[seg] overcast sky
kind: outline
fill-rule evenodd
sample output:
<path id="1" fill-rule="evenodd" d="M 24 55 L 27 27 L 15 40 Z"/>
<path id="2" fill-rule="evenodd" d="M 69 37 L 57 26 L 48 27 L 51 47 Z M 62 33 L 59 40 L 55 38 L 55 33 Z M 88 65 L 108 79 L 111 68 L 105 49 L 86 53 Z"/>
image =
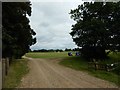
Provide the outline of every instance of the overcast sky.
<path id="1" fill-rule="evenodd" d="M 73 48 L 77 47 L 73 41 L 71 35 L 69 34 L 71 31 L 71 25 L 75 23 L 70 17 L 70 15 L 69 13 L 71 9 L 73 9 L 77 8 L 78 5 L 82 3 L 80 0 L 78 1 L 80 2 L 68 2 L 63 2 L 59 0 L 59 2 L 51 1 L 53 2 L 49 1 L 50 2 L 44 0 L 44 2 L 42 1 L 36 2 L 36 0 L 31 0 L 32 6 L 32 14 L 30 18 L 30 24 L 32 28 L 36 33 L 37 43 L 31 47 L 32 50 L 41 49 L 58 49 Z"/>

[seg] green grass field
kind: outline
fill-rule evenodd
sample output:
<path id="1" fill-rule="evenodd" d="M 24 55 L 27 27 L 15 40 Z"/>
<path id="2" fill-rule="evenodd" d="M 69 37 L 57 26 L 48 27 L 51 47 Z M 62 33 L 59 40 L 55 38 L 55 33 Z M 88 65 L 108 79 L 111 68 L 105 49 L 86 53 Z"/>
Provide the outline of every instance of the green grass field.
<path id="1" fill-rule="evenodd" d="M 67 53 L 69 52 L 58 52 L 60 53 L 52 52 L 41 53 L 37 52 L 32 52 L 28 53 L 24 56 L 35 58 L 48 58 L 46 59 L 50 58 L 51 59 L 58 58 L 62 59 L 62 61 L 58 63 L 61 65 L 65 65 L 63 66 L 69 67 L 76 70 L 81 70 L 89 73 L 89 74 L 99 78 L 107 80 L 116 84 L 116 85 L 120 85 L 119 78 L 120 80 L 120 76 L 116 74 L 113 72 L 108 72 L 100 70 L 95 71 L 94 69 L 89 69 L 88 67 L 88 63 L 85 59 L 81 58 L 83 57 L 75 56 L 75 52 L 73 52 L 73 56 L 68 56 Z M 108 59 L 102 63 L 111 63 L 115 62 L 120 61 L 120 53 L 116 54 L 114 53 L 110 53 L 109 55 L 109 59 Z"/>
<path id="2" fill-rule="evenodd" d="M 24 56 L 35 58 L 63 58 L 68 57 L 67 52 L 40 52 L 42 53 L 36 52 L 32 52 L 28 53 Z"/>
<path id="3" fill-rule="evenodd" d="M 11 90 L 19 85 L 23 76 L 28 73 L 29 69 L 27 65 L 28 60 L 24 59 L 16 59 L 18 60 L 13 60 L 13 61 L 10 66 L 9 71 L 7 76 L 5 76 L 5 82 L 3 84 L 3 90 L 5 88 L 9 88 L 10 89 L 11 87 Z"/>

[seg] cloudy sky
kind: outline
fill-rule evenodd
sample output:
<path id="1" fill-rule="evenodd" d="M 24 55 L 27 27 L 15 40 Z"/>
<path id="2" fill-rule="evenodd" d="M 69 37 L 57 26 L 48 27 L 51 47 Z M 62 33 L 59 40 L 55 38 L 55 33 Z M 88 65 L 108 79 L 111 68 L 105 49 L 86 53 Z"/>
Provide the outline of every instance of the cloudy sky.
<path id="1" fill-rule="evenodd" d="M 77 47 L 73 41 L 71 35 L 69 34 L 71 31 L 71 25 L 75 23 L 70 17 L 70 15 L 69 13 L 71 9 L 73 9 L 77 8 L 78 5 L 82 3 L 82 1 L 76 2 L 75 1 L 69 2 L 66 0 L 66 2 L 62 1 L 46 1 L 44 0 L 44 2 L 39 0 L 39 2 L 35 0 L 31 0 L 32 6 L 32 16 L 30 18 L 30 24 L 32 28 L 33 28 L 36 33 L 37 43 L 31 47 L 32 50 L 41 49 L 58 49 L 73 48 Z"/>

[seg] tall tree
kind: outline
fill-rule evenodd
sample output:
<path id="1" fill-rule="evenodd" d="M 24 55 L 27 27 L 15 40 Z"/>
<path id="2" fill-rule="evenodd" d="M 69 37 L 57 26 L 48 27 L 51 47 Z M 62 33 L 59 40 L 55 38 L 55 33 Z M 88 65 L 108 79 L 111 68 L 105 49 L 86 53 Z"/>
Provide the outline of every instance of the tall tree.
<path id="1" fill-rule="evenodd" d="M 84 2 L 84 4 L 78 6 L 78 8 L 71 10 L 70 15 L 71 13 L 71 18 L 76 21 L 76 24 L 74 25 L 72 25 L 72 32 L 70 33 L 72 36 L 73 40 L 78 46 L 82 47 L 82 53 L 85 57 L 92 58 L 105 58 L 107 54 L 106 54 L 105 50 L 109 50 L 113 51 L 120 50 L 120 2 Z"/>
<path id="2" fill-rule="evenodd" d="M 25 53 L 29 51 L 31 45 L 35 44 L 37 39 L 32 37 L 36 34 L 31 28 L 29 24 L 29 20 L 27 16 L 31 16 L 31 6 L 30 2 L 3 2 L 2 5 L 2 51 L 3 57 L 10 57 L 21 58 L 21 56 L 25 54 Z"/>

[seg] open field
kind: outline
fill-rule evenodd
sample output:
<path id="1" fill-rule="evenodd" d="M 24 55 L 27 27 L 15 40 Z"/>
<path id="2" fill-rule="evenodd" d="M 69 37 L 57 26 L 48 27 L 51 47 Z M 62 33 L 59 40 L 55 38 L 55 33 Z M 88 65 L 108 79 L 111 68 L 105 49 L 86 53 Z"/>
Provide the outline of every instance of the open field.
<path id="1" fill-rule="evenodd" d="M 67 52 L 40 52 L 42 53 L 36 52 L 32 52 L 28 53 L 24 56 L 35 58 L 63 58 L 68 57 Z"/>
<path id="2" fill-rule="evenodd" d="M 81 70 L 89 73 L 89 74 L 99 78 L 107 80 L 114 83 L 118 85 L 120 85 L 120 80 L 119 82 L 120 76 L 112 72 L 108 72 L 100 70 L 98 70 L 96 71 L 88 68 L 88 62 L 82 58 L 77 56 L 69 56 L 68 57 L 67 52 L 58 52 L 60 53 L 52 52 L 43 53 L 35 52 L 30 52 L 32 53 L 27 53 L 26 56 L 28 57 L 37 58 L 41 58 L 50 59 L 48 58 L 52 59 L 55 58 L 53 59 L 57 58 L 55 59 L 61 59 L 59 63 L 61 65 L 62 65 L 72 68 L 76 70 Z M 102 63 L 109 63 L 118 61 L 120 58 L 120 53 L 116 54 L 114 53 L 110 53 L 109 56 L 110 58 Z M 74 51 L 73 54 L 75 53 Z"/>

